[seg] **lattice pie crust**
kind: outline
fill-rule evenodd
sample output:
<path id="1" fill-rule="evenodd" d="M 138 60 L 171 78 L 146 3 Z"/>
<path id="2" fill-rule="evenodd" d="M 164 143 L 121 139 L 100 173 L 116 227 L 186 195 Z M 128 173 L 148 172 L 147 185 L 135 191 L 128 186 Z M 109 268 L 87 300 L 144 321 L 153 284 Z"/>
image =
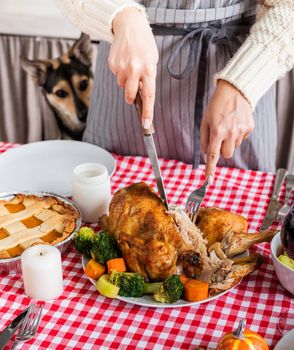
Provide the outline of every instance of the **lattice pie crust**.
<path id="1" fill-rule="evenodd" d="M 51 196 L 39 197 L 35 195 L 29 195 L 19 194 L 10 200 L 0 200 L 0 259 L 18 256 L 27 248 L 33 245 L 40 244 L 49 244 L 53 245 L 62 241 L 72 233 L 76 227 L 76 221 L 79 217 L 79 213 L 72 207 Z"/>

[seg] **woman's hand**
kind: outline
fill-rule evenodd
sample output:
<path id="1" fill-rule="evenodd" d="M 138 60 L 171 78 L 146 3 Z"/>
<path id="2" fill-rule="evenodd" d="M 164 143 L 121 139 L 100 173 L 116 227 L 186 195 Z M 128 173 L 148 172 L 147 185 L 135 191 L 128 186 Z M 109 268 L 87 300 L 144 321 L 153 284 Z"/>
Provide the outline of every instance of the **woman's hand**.
<path id="1" fill-rule="evenodd" d="M 116 15 L 113 21 L 113 27 L 114 39 L 110 51 L 108 60 L 110 69 L 117 77 L 118 86 L 125 88 L 125 101 L 131 105 L 134 101 L 140 85 L 143 103 L 142 120 L 142 124 L 145 129 L 149 128 L 152 122 L 155 97 L 156 66 L 158 61 L 158 52 L 154 37 L 145 15 L 137 9 L 129 7 L 123 10 Z"/>
<path id="2" fill-rule="evenodd" d="M 217 85 L 216 90 L 207 108 L 202 121 L 200 138 L 201 146 L 206 157 L 206 176 L 209 176 L 209 182 L 211 183 L 213 178 L 218 160 L 221 154 L 225 158 L 232 158 L 235 149 L 241 145 L 242 141 L 249 137 L 254 127 L 254 121 L 251 108 L 248 102 L 242 94 L 232 85 L 226 81 L 220 80 Z"/>

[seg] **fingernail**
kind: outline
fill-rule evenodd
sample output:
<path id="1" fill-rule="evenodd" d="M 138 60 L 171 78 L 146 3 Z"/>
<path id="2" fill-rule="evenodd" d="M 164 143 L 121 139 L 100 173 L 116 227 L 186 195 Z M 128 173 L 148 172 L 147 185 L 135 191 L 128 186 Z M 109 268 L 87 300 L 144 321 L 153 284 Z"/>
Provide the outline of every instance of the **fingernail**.
<path id="1" fill-rule="evenodd" d="M 207 163 L 207 155 L 205 153 L 203 156 L 205 164 Z"/>
<path id="2" fill-rule="evenodd" d="M 213 182 L 213 176 L 212 175 L 208 175 L 207 180 L 208 185 L 211 185 Z"/>
<path id="3" fill-rule="evenodd" d="M 143 128 L 145 129 L 149 129 L 151 125 L 151 120 L 152 119 L 146 118 L 143 123 Z"/>

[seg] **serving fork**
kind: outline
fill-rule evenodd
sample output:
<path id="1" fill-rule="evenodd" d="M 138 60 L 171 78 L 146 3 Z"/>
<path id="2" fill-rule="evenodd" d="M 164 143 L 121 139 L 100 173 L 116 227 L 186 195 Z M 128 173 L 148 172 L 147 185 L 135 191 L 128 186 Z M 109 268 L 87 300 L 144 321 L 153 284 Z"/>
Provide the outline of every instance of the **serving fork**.
<path id="1" fill-rule="evenodd" d="M 195 224 L 198 213 L 200 209 L 200 207 L 206 194 L 206 191 L 208 183 L 208 178 L 206 178 L 206 179 L 202 186 L 192 192 L 189 196 L 186 203 L 185 210 L 186 212 L 189 216 L 192 222 Z"/>
<path id="2" fill-rule="evenodd" d="M 23 319 L 22 324 L 16 336 L 15 341 L 12 346 L 11 350 L 16 348 L 20 343 L 26 342 L 32 339 L 33 339 L 36 334 L 41 318 L 42 311 L 43 309 L 43 305 L 41 306 L 37 304 L 32 304 L 29 308 L 29 309 L 25 318 Z"/>

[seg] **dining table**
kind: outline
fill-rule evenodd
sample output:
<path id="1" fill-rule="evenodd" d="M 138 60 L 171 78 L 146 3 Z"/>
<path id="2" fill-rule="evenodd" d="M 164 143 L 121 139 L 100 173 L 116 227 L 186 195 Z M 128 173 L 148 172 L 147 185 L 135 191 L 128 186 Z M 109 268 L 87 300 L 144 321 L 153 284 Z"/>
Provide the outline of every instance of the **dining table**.
<path id="1" fill-rule="evenodd" d="M 58 299 L 44 302 L 42 318 L 36 336 L 31 341 L 24 343 L 22 348 L 38 350 L 43 349 L 157 349 L 195 349 L 200 346 L 206 349 L 215 349 L 222 335 L 236 328 L 243 318 L 246 322 L 246 327 L 258 333 L 264 338 L 272 350 L 283 335 L 278 326 L 281 315 L 293 320 L 294 307 L 293 296 L 283 288 L 276 276 L 270 254 L 270 243 L 260 243 L 249 249 L 251 254 L 257 252 L 262 255 L 264 262 L 258 270 L 246 277 L 227 293 L 213 300 L 189 306 L 165 308 L 140 306 L 119 300 L 107 298 L 99 294 L 95 287 L 84 274 L 81 257 L 72 244 L 62 257 L 64 291 Z M 217 167 L 213 183 L 208 187 L 206 196 L 202 205 L 222 208 L 242 215 L 248 219 L 249 227 L 248 232 L 258 232 L 265 214 L 273 188 L 275 174 L 258 171 L 221 167 Z M 184 207 L 189 194 L 205 181 L 205 166 L 201 165 L 195 169 L 190 165 L 177 160 L 159 159 L 169 203 Z M 0 274 L 0 332 L 23 310 L 33 301 L 25 295 L 21 274 Z M 111 179 L 112 193 L 133 183 L 144 182 L 156 189 L 156 185 L 149 159 L 141 156 L 124 156 L 112 154 L 116 160 L 116 170 Z M 0 142 L 0 154 L 20 145 Z M 284 185 L 279 198 L 284 201 L 285 191 Z"/>

